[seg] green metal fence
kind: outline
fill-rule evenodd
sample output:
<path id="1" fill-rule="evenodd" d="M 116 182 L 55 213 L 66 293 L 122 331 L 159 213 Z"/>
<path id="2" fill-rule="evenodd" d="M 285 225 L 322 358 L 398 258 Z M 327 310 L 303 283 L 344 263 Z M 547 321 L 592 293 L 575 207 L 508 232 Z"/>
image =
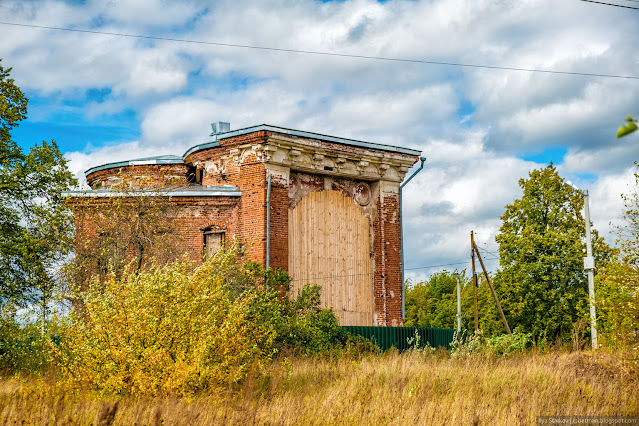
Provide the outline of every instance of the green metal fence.
<path id="1" fill-rule="evenodd" d="M 452 329 L 429 328 L 407 327 L 388 327 L 366 326 L 342 326 L 346 331 L 352 334 L 362 336 L 369 339 L 380 347 L 384 351 L 394 347 L 400 351 L 404 351 L 414 346 L 416 342 L 416 332 L 419 337 L 420 346 L 424 346 L 426 342 L 432 347 L 442 347 L 449 349 L 455 335 L 456 331 Z"/>

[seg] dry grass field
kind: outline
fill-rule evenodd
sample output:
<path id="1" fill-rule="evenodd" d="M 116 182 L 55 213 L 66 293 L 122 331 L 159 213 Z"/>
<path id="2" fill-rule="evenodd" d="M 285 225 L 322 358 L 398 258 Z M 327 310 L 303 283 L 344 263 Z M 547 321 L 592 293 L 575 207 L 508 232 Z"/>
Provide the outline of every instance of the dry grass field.
<path id="1" fill-rule="evenodd" d="M 325 359 L 302 357 L 280 358 L 264 376 L 247 380 L 240 388 L 218 394 L 199 395 L 192 398 L 161 397 L 155 398 L 109 397 L 91 393 L 68 394 L 51 379 L 4 379 L 0 384 L 0 423 L 48 425 L 58 424 L 171 425 L 239 424 L 246 425 L 298 425 L 474 424 L 499 425 L 536 424 L 537 415 L 639 416 L 639 365 L 635 354 L 575 352 L 531 353 L 506 357 L 479 355 L 451 357 L 449 352 L 389 354 L 368 356 L 357 360 L 347 358 Z"/>

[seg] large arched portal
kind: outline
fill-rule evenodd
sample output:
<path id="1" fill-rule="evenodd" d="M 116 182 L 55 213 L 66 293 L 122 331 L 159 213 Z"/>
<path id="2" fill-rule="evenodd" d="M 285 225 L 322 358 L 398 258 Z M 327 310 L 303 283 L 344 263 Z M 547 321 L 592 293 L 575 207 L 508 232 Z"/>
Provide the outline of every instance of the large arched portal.
<path id="1" fill-rule="evenodd" d="M 367 326 L 374 325 L 373 266 L 370 250 L 370 227 L 369 220 L 351 198 L 344 196 L 341 191 L 326 190 L 311 192 L 302 198 L 288 214 L 289 256 L 289 272 L 293 279 L 291 286 L 291 293 L 294 297 L 306 283 L 317 284 L 322 286 L 321 303 L 322 307 L 332 307 L 341 325 L 354 325 Z"/>

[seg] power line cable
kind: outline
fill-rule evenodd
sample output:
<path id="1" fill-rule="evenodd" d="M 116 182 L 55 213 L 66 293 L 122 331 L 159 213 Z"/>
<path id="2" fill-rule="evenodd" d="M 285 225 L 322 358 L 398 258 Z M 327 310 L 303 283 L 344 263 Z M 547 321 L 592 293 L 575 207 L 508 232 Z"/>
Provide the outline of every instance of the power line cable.
<path id="1" fill-rule="evenodd" d="M 493 252 L 476 244 L 478 249 L 486 253 L 491 255 L 493 257 L 487 258 L 489 257 L 485 257 L 485 259 L 499 259 L 499 254 L 495 252 Z M 467 251 L 467 255 L 469 258 L 472 254 L 472 251 L 470 250 Z M 485 244 L 487 243 L 483 243 L 481 244 Z"/>
<path id="2" fill-rule="evenodd" d="M 333 275 L 329 274 L 325 274 L 295 279 L 291 280 L 294 282 L 303 281 L 314 281 L 331 280 L 337 278 L 344 278 L 360 276 L 369 276 L 373 273 L 369 272 L 366 272 L 368 273 L 351 274 Z M 466 264 L 470 264 L 469 260 L 465 261 L 444 264 L 421 266 L 419 267 L 407 268 L 404 270 L 409 270 L 430 269 L 438 267 L 458 265 Z M 485 259 L 486 263 L 487 262 L 498 259 Z"/>
<path id="3" fill-rule="evenodd" d="M 9 22 L 0 22 L 0 25 L 4 25 L 62 31 L 94 34 L 152 40 L 197 44 L 236 48 L 305 54 L 335 57 L 352 58 L 393 62 L 449 66 L 524 72 L 580 76 L 639 80 L 639 76 L 566 71 L 529 68 L 510 67 L 437 61 L 401 58 L 374 56 L 307 50 L 227 43 L 207 41 L 151 36 L 103 31 L 57 27 Z"/>
<path id="4" fill-rule="evenodd" d="M 639 10 L 639 7 L 628 6 L 624 5 L 615 4 L 603 2 L 591 0 L 580 0 L 580 1 L 598 4 L 603 5 L 618 7 L 623 8 Z M 631 0 L 629 1 L 633 1 L 635 0 Z"/>
<path id="5" fill-rule="evenodd" d="M 336 278 L 346 278 L 360 276 L 371 276 L 373 272 L 366 272 L 368 273 L 350 274 L 336 275 L 326 274 L 307 277 L 292 279 L 291 282 L 297 282 L 301 281 L 308 282 L 312 282 L 326 280 L 332 280 Z"/>
<path id="6" fill-rule="evenodd" d="M 478 246 L 477 247 L 478 249 L 484 252 L 493 256 L 499 256 L 498 253 L 494 252 L 491 251 L 485 248 Z"/>
<path id="7" fill-rule="evenodd" d="M 432 265 L 417 267 L 409 268 L 405 268 L 406 271 L 412 270 L 427 269 L 438 267 L 449 266 L 464 264 L 470 263 L 470 261 L 466 260 L 468 261 L 459 262 L 444 264 L 436 265 Z"/>
<path id="8" fill-rule="evenodd" d="M 448 264 L 432 265 L 417 267 L 409 268 L 405 268 L 406 271 L 410 270 L 429 269 L 437 267 L 449 266 L 465 264 L 470 264 L 471 262 L 472 261 L 468 260 L 467 261 L 451 263 Z M 484 259 L 487 261 L 497 260 L 499 259 Z"/>

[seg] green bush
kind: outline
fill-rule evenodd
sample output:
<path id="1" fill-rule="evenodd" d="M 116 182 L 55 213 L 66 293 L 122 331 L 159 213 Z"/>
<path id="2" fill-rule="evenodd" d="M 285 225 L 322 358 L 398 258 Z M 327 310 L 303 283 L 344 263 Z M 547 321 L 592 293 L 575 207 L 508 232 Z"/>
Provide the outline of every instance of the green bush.
<path id="1" fill-rule="evenodd" d="M 522 353 L 531 348 L 533 344 L 532 333 L 523 333 L 515 329 L 512 334 L 506 334 L 497 336 L 485 337 L 481 329 L 474 333 L 464 337 L 456 338 L 451 345 L 452 356 L 465 356 L 473 354 L 481 354 L 497 356 L 506 356 L 517 353 Z"/>
<path id="2" fill-rule="evenodd" d="M 77 295 L 81 302 L 70 316 L 56 321 L 56 332 L 60 337 L 60 344 L 51 344 L 55 361 L 67 384 L 74 388 L 89 388 L 116 394 L 193 394 L 207 389 L 231 386 L 244 380 L 250 372 L 260 374 L 278 351 L 289 350 L 305 354 L 353 350 L 360 352 L 370 349 L 366 344 L 346 333 L 340 326 L 332 310 L 320 308 L 320 286 L 307 286 L 293 301 L 285 297 L 290 279 L 284 270 L 266 270 L 254 262 L 242 263 L 240 250 L 236 246 L 220 252 L 200 266 L 194 267 L 190 261 L 181 261 L 140 272 L 125 271 L 118 279 L 114 273 L 93 281 L 87 290 Z"/>
<path id="3" fill-rule="evenodd" d="M 508 335 L 508 334 L 486 338 L 486 343 L 489 350 L 496 355 L 509 355 L 515 353 L 521 353 L 532 347 L 532 333 L 521 333 L 516 329 L 512 334 Z"/>
<path id="4" fill-rule="evenodd" d="M 282 314 L 279 321 L 274 324 L 276 331 L 276 345 L 280 348 L 287 348 L 307 353 L 315 353 L 330 349 L 337 349 L 342 347 L 348 339 L 347 333 L 340 327 L 337 319 L 332 310 L 319 307 L 320 286 L 306 285 L 295 300 L 282 300 Z"/>
<path id="5" fill-rule="evenodd" d="M 42 326 L 26 320 L 22 321 L 17 318 L 0 316 L 0 374 L 9 375 L 18 373 L 39 374 L 44 372 L 48 366 L 49 345 L 47 344 L 49 338 L 46 333 L 43 333 Z"/>
<path id="6" fill-rule="evenodd" d="M 344 351 L 353 351 L 358 353 L 374 351 L 375 347 L 367 340 L 347 333 L 339 324 L 337 318 L 331 308 L 320 308 L 320 301 L 321 286 L 306 284 L 293 300 L 285 297 L 289 289 L 291 279 L 285 270 L 279 269 L 263 269 L 259 263 L 249 262 L 244 265 L 245 275 L 250 283 L 250 288 L 261 288 L 270 290 L 262 293 L 262 297 L 254 307 L 261 317 L 260 321 L 271 326 L 275 334 L 274 347 L 276 351 L 289 350 L 302 354 L 315 354 Z"/>

